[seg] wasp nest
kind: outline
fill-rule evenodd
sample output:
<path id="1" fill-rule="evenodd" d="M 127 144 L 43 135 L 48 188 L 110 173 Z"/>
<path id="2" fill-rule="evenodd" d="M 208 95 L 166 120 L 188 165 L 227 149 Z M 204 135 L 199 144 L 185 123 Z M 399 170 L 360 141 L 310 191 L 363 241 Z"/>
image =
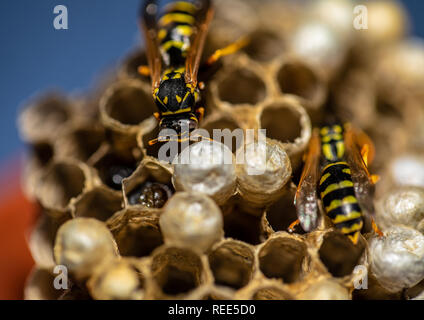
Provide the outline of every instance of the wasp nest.
<path id="1" fill-rule="evenodd" d="M 98 94 L 76 97 L 50 92 L 32 100 L 18 118 L 21 135 L 30 147 L 24 173 L 24 188 L 28 196 L 41 206 L 41 216 L 29 239 L 29 245 L 36 264 L 28 279 L 25 295 L 29 299 L 407 299 L 422 299 L 424 274 L 424 143 L 423 81 L 424 48 L 420 40 L 407 38 L 408 22 L 404 11 L 396 1 L 367 1 L 369 30 L 354 30 L 354 2 L 327 0 L 304 2 L 217 0 L 215 16 L 206 41 L 205 56 L 246 34 L 251 42 L 236 54 L 224 58 L 216 73 L 205 81 L 206 87 L 202 94 L 207 116 L 200 124 L 201 136 L 209 135 L 213 140 L 192 141 L 166 161 L 160 155 L 162 144 L 148 145 L 158 134 L 157 120 L 152 116 L 156 109 L 151 94 L 150 79 L 137 73 L 138 66 L 147 62 L 143 50 L 132 51 L 122 62 L 115 75 Z M 365 130 L 376 144 L 376 157 L 369 171 L 380 175 L 376 196 L 376 220 L 385 235 L 381 238 L 366 232 L 355 246 L 324 218 L 317 229 L 307 234 L 297 227 L 291 234 L 286 231 L 297 215 L 293 201 L 302 168 L 302 160 L 313 128 L 334 115 Z M 68 279 L 67 289 L 55 289 L 58 265 L 66 267 Z"/>

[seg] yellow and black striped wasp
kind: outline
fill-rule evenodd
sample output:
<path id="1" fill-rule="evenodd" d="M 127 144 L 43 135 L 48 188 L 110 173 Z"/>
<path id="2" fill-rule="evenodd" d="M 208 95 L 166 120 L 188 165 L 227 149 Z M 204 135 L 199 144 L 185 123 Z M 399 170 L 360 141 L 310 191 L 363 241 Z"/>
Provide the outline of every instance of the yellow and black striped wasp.
<path id="1" fill-rule="evenodd" d="M 295 197 L 295 202 L 298 218 L 289 228 L 291 231 L 296 224 L 300 223 L 303 229 L 307 232 L 317 228 L 319 207 L 318 200 L 318 194 L 325 212 L 333 223 L 335 228 L 339 230 L 348 237 L 356 245 L 359 235 L 364 225 L 364 213 L 373 215 L 374 211 L 373 202 L 374 187 L 377 177 L 369 173 L 368 166 L 373 160 L 375 152 L 371 139 L 362 131 L 355 128 L 349 123 L 342 125 L 338 123 L 324 126 L 319 129 L 314 129 L 309 145 L 302 174 Z M 382 234 L 372 219 L 372 227 L 380 237 Z"/>
<path id="2" fill-rule="evenodd" d="M 158 138 L 148 141 L 150 145 L 160 142 L 173 140 L 178 141 L 188 139 L 189 133 L 196 129 L 204 114 L 205 108 L 199 105 L 199 89 L 203 88 L 203 83 L 199 83 L 197 78 L 207 34 L 214 11 L 210 0 L 186 1 L 177 1 L 166 5 L 158 20 L 158 6 L 155 0 L 146 0 L 140 10 L 140 24 L 143 31 L 146 44 L 148 66 L 139 66 L 139 73 L 146 75 L 150 75 L 152 84 L 153 97 L 159 111 L 154 114 L 158 121 L 160 130 L 165 129 L 173 129 L 176 133 L 175 137 L 159 134 Z M 242 39 L 224 48 L 218 50 L 206 61 L 206 65 L 211 65 L 221 57 L 235 52 L 247 44 L 247 39 Z"/>

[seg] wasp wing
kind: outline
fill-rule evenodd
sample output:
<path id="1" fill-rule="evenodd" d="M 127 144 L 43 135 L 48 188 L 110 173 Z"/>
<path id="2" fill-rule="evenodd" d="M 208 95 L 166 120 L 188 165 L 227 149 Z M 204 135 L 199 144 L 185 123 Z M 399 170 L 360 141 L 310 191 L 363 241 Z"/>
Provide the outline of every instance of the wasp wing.
<path id="1" fill-rule="evenodd" d="M 192 39 L 190 49 L 187 55 L 186 62 L 186 69 L 185 78 L 186 82 L 191 84 L 193 87 L 197 87 L 197 77 L 200 65 L 201 59 L 210 23 L 213 17 L 214 11 L 210 0 L 199 1 L 199 10 L 197 14 L 197 22 L 193 29 Z"/>
<path id="2" fill-rule="evenodd" d="M 318 201 L 317 190 L 318 180 L 320 175 L 319 172 L 321 148 L 318 132 L 315 129 L 310 141 L 305 163 L 295 197 L 295 204 L 299 221 L 303 229 L 308 232 L 316 228 L 318 223 Z"/>
<path id="3" fill-rule="evenodd" d="M 139 23 L 143 33 L 145 41 L 147 56 L 148 64 L 150 69 L 150 73 L 152 84 L 152 91 L 159 86 L 160 82 L 162 59 L 159 50 L 159 46 L 157 38 L 157 22 L 156 15 L 157 17 L 158 6 L 155 0 L 146 0 L 141 7 L 139 17 Z"/>
<path id="4" fill-rule="evenodd" d="M 355 129 L 350 125 L 346 125 L 345 136 L 346 159 L 351 171 L 352 180 L 354 185 L 355 194 L 362 210 L 369 214 L 374 215 L 374 211 L 373 198 L 375 190 L 375 186 L 366 164 L 361 154 L 360 147 L 367 143 L 372 155 L 374 154 L 374 148 L 370 138 L 364 133 Z"/>

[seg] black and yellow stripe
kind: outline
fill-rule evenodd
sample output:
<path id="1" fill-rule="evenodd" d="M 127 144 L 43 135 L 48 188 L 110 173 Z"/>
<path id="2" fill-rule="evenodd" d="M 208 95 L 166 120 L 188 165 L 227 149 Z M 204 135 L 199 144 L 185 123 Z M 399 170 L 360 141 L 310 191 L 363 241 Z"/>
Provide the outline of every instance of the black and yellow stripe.
<path id="1" fill-rule="evenodd" d="M 343 161 L 336 162 L 331 162 L 323 169 L 319 185 L 320 196 L 325 210 L 327 214 L 334 224 L 336 228 L 349 237 L 353 243 L 357 242 L 359 234 L 363 226 L 362 212 L 355 195 L 354 187 L 349 167 L 347 163 Z"/>
<path id="2" fill-rule="evenodd" d="M 345 151 L 344 148 L 343 127 L 337 124 L 335 125 L 322 127 L 320 131 L 321 139 L 321 145 L 322 153 L 326 160 L 333 162 L 338 161 L 342 159 Z"/>
<path id="3" fill-rule="evenodd" d="M 190 39 L 193 32 L 193 27 L 196 20 L 195 15 L 197 9 L 193 3 L 186 1 L 176 1 L 167 6 L 164 13 L 161 17 L 158 22 L 159 27 L 158 36 L 160 43 L 160 48 L 163 60 L 166 66 L 176 68 L 184 65 L 185 60 L 187 53 L 191 46 Z"/>

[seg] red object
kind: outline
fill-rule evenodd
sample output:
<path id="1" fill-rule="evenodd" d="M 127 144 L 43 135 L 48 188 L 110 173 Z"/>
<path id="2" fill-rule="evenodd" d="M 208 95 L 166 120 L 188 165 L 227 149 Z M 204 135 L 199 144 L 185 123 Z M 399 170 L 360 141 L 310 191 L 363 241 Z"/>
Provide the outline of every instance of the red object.
<path id="1" fill-rule="evenodd" d="M 26 199 L 22 191 L 20 183 L 20 167 L 15 163 L 20 163 L 19 158 L 18 161 L 10 161 L 11 165 L 7 165 L 1 169 L 0 174 L 1 179 L 0 186 L 0 299 L 23 299 L 23 290 L 26 278 L 34 263 L 29 251 L 27 243 L 27 239 L 29 232 L 35 221 L 36 211 L 36 207 Z"/>

